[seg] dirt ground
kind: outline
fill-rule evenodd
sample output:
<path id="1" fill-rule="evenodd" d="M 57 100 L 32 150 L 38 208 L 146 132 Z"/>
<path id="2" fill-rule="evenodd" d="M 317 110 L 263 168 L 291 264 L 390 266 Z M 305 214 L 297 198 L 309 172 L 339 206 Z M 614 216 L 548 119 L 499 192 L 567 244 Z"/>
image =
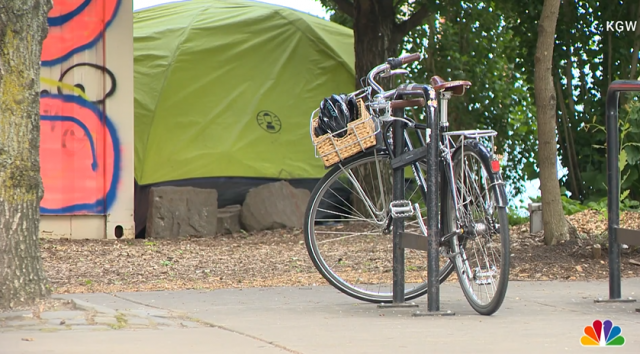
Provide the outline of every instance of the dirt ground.
<path id="1" fill-rule="evenodd" d="M 607 224 L 606 215 L 592 210 L 588 210 L 568 217 L 569 222 L 577 229 L 578 237 L 554 246 L 548 247 L 544 245 L 544 234 L 533 235 L 528 232 L 529 228 L 528 224 L 511 228 L 512 264 L 510 279 L 515 280 L 581 280 L 604 279 L 608 278 L 608 269 L 606 241 L 607 237 Z M 621 273 L 623 277 L 635 277 L 640 276 L 640 250 L 636 247 L 623 249 L 621 261 Z M 621 227 L 633 229 L 640 229 L 640 213 L 624 212 L 621 216 Z M 601 245 L 600 257 L 596 258 L 594 254 L 594 247 Z"/>
<path id="2" fill-rule="evenodd" d="M 283 286 L 305 286 L 326 284 L 312 264 L 306 251 L 301 230 L 275 230 L 247 234 L 243 233 L 207 238 L 184 238 L 172 240 L 65 240 L 43 239 L 41 245 L 44 266 L 55 293 L 68 293 L 233 288 Z M 592 247 L 606 238 L 606 217 L 594 211 L 587 211 L 569 217 L 570 222 L 577 228 L 578 237 L 555 246 L 544 246 L 543 235 L 531 235 L 527 224 L 511 228 L 512 257 L 511 279 L 515 281 L 532 280 L 581 280 L 604 279 L 608 278 L 607 249 L 603 247 L 599 258 L 594 258 Z M 623 250 L 622 265 L 622 277 L 640 277 L 640 250 L 631 248 Z M 621 227 L 640 229 L 640 213 L 622 213 Z M 347 253 L 360 254 L 359 244 L 347 245 L 343 247 L 354 247 Z M 380 272 L 390 272 L 389 268 Z"/>

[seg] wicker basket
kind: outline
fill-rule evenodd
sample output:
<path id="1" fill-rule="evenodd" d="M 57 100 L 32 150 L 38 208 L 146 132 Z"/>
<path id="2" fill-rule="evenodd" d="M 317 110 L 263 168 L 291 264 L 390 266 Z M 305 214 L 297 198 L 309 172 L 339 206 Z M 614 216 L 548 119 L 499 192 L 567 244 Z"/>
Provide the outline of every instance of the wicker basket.
<path id="1" fill-rule="evenodd" d="M 330 134 L 326 134 L 319 137 L 315 137 L 314 130 L 318 123 L 317 110 L 312 114 L 310 129 L 311 138 L 316 149 L 316 157 L 322 158 L 325 167 L 329 167 L 347 158 L 355 155 L 375 145 L 377 141 L 376 136 L 379 130 L 378 126 L 367 110 L 362 99 L 357 99 L 358 111 L 358 119 L 349 123 L 346 129 Z M 336 135 L 346 130 L 347 134 L 342 137 L 337 137 Z"/>

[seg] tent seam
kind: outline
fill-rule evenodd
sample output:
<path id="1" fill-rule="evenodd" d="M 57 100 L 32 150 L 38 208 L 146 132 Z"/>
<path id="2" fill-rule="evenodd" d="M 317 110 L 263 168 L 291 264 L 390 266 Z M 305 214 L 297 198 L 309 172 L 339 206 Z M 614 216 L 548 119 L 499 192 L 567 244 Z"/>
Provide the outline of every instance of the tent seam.
<path id="1" fill-rule="evenodd" d="M 324 39 L 320 40 L 319 40 L 310 36 L 296 23 L 290 19 L 286 16 L 282 14 L 280 9 L 278 9 L 273 11 L 275 12 L 289 23 L 296 28 L 312 42 L 315 43 L 320 47 L 326 50 L 330 51 L 333 57 L 339 61 L 349 72 L 355 71 L 355 67 L 353 68 L 350 67 L 339 54 L 334 47 L 329 44 L 318 32 L 313 26 L 309 25 L 305 19 L 297 13 L 296 14 L 297 17 L 308 25 L 307 27 L 320 37 Z"/>
<path id="2" fill-rule="evenodd" d="M 177 42 L 177 44 L 172 54 L 166 70 L 160 87 L 162 93 L 162 88 L 163 88 L 168 77 L 173 68 L 173 65 L 178 53 L 179 49 L 190 30 L 193 24 L 202 12 L 208 9 L 203 7 L 195 14 L 183 33 L 182 37 Z M 153 111 L 153 115 L 150 126 L 153 127 L 154 123 L 156 117 L 157 107 L 160 101 L 160 97 L 158 97 L 154 106 Z M 144 153 L 145 160 L 148 153 L 149 141 L 151 135 L 152 135 L 150 130 L 146 140 L 145 147 L 145 155 Z M 144 169 L 141 175 L 141 179 L 144 180 Z"/>

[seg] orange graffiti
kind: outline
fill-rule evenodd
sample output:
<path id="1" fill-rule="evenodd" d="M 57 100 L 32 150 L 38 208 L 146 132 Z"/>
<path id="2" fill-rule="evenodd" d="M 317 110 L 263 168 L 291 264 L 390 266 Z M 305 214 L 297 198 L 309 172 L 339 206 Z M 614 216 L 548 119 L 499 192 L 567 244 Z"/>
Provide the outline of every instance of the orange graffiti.
<path id="1" fill-rule="evenodd" d="M 40 147 L 41 171 L 45 192 L 41 205 L 41 212 L 45 214 L 58 214 L 79 213 L 100 214 L 106 212 L 114 201 L 119 175 L 120 152 L 118 139 L 114 126 L 98 107 L 82 98 L 74 95 L 42 95 L 40 104 L 41 124 L 41 142 Z"/>
<path id="2" fill-rule="evenodd" d="M 106 29 L 116 16 L 121 0 L 56 0 L 48 15 L 49 32 L 44 42 L 41 57 L 43 66 L 51 66 L 59 64 L 77 53 L 93 47 L 100 39 Z"/>

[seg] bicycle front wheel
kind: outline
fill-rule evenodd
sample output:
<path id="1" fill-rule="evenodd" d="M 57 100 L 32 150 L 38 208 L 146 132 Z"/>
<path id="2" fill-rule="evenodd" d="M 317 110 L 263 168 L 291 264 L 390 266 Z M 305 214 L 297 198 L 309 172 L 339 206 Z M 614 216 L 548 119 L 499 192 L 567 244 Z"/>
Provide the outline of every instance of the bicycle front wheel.
<path id="1" fill-rule="evenodd" d="M 304 232 L 307 251 L 315 267 L 332 286 L 344 293 L 359 300 L 377 303 L 387 303 L 392 301 L 393 234 L 391 228 L 389 204 L 392 200 L 392 170 L 389 156 L 384 153 L 369 153 L 353 158 L 334 167 L 321 179 L 312 193 L 305 216 Z M 424 252 L 406 248 L 405 253 L 405 300 L 412 300 L 427 293 L 427 258 Z M 416 183 L 415 173 L 408 167 L 405 171 L 405 198 L 424 207 L 423 195 L 420 191 L 420 184 Z M 440 281 L 444 281 L 454 270 L 453 263 L 443 256 L 441 260 Z M 405 232 L 421 233 L 417 219 L 405 219 Z M 425 174 L 425 165 L 419 169 Z M 423 218 L 428 214 L 423 209 Z"/>
<path id="2" fill-rule="evenodd" d="M 453 225 L 463 230 L 462 236 L 452 238 L 451 245 L 458 279 L 465 296 L 474 310 L 483 315 L 491 315 L 499 309 L 505 297 L 509 278 L 510 252 L 508 221 L 506 207 L 506 193 L 500 174 L 492 172 L 490 153 L 477 140 L 468 140 L 455 150 L 452 157 L 453 169 L 453 179 L 456 193 L 446 193 L 445 196 L 449 211 L 446 220 L 449 231 Z"/>

